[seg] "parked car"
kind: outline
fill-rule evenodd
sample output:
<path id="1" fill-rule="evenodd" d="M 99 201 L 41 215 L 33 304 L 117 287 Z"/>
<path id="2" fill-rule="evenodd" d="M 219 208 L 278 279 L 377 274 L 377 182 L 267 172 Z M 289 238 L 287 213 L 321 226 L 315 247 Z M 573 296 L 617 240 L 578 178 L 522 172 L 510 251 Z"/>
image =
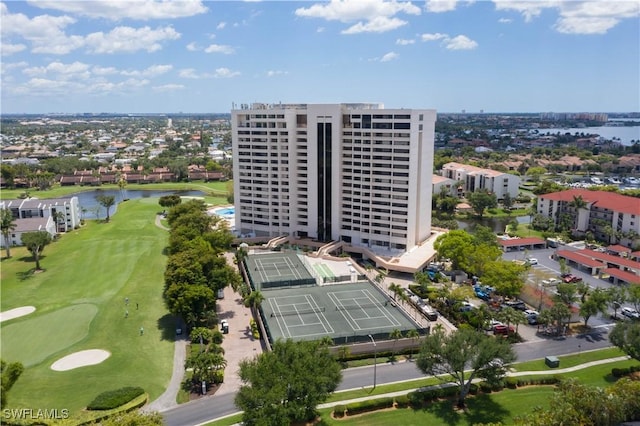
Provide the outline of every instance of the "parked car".
<path id="1" fill-rule="evenodd" d="M 575 283 L 583 280 L 581 279 L 583 278 L 569 274 L 563 278 L 563 282 L 566 283 Z"/>
<path id="2" fill-rule="evenodd" d="M 501 306 L 501 308 L 510 307 L 517 310 L 524 311 L 527 309 L 526 305 L 523 301 L 519 300 L 514 300 L 516 301 L 508 301 L 504 302 Z"/>
<path id="3" fill-rule="evenodd" d="M 539 315 L 539 312 L 535 310 L 531 309 L 528 309 L 524 311 L 525 316 L 529 317 L 530 316 L 535 315 L 535 316 Z"/>
<path id="4" fill-rule="evenodd" d="M 527 257 L 525 260 L 526 263 L 530 265 L 538 265 L 538 259 L 536 258 L 531 257 Z"/>
<path id="5" fill-rule="evenodd" d="M 502 325 L 496 325 L 493 329 L 494 334 L 502 335 L 506 335 L 511 334 L 515 332 L 515 330 L 513 326 L 508 326 L 504 324 L 500 324 Z"/>
<path id="6" fill-rule="evenodd" d="M 493 319 L 491 319 L 488 323 L 487 330 L 489 330 L 493 331 L 495 326 L 501 325 L 505 325 L 503 323 L 497 320 Z"/>
<path id="7" fill-rule="evenodd" d="M 228 334 L 229 332 L 229 325 L 227 320 L 225 319 L 223 319 L 220 323 L 220 328 L 223 334 Z"/>
<path id="8" fill-rule="evenodd" d="M 631 319 L 640 319 L 640 313 L 634 309 L 633 308 L 623 307 L 621 310 L 622 315 L 623 315 Z"/>

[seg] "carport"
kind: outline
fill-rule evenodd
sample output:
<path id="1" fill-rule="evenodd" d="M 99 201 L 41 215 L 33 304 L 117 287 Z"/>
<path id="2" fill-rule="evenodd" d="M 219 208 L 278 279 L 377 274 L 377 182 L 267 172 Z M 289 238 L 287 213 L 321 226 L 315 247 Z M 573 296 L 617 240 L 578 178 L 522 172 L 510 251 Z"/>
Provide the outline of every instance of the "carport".
<path id="1" fill-rule="evenodd" d="M 578 251 L 581 255 L 606 263 L 607 267 L 611 267 L 613 266 L 622 270 L 631 272 L 635 274 L 640 274 L 640 262 L 635 261 L 622 257 L 608 254 L 586 249 L 583 249 Z"/>
<path id="2" fill-rule="evenodd" d="M 598 274 L 601 269 L 606 268 L 606 265 L 600 261 L 591 258 L 584 255 L 579 252 L 566 250 L 558 250 L 554 253 L 557 259 L 564 258 L 570 265 L 575 266 L 580 270 L 586 270 L 590 275 L 594 275 Z"/>
<path id="3" fill-rule="evenodd" d="M 544 239 L 536 237 L 528 237 L 526 238 L 518 238 L 499 240 L 499 244 L 505 252 L 514 251 L 521 251 L 526 249 L 530 250 L 535 249 L 546 249 L 546 242 Z"/>
<path id="4" fill-rule="evenodd" d="M 603 278 L 603 275 L 609 275 L 612 280 L 614 284 L 620 284 L 622 283 L 640 285 L 640 276 L 634 274 L 626 271 L 623 271 L 617 268 L 607 268 L 600 272 L 600 278 Z"/>

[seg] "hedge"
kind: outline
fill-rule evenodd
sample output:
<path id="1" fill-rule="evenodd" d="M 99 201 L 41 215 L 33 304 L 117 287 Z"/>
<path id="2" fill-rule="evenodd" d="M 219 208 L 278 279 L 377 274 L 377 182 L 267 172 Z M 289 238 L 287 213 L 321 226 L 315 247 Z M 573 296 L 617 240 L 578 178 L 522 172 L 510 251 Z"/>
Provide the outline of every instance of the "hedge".
<path id="1" fill-rule="evenodd" d="M 632 374 L 632 373 L 640 371 L 640 365 L 638 366 L 632 366 L 624 368 L 612 368 L 611 373 L 614 377 L 618 378 L 626 376 Z"/>
<path id="2" fill-rule="evenodd" d="M 119 389 L 104 392 L 98 395 L 87 407 L 88 410 L 107 410 L 116 408 L 125 404 L 145 393 L 143 389 L 139 387 L 124 387 Z"/>
<path id="3" fill-rule="evenodd" d="M 334 408 L 334 417 L 339 418 L 340 418 L 344 417 L 346 409 L 346 406 L 344 405 L 336 405 Z"/>
<path id="4" fill-rule="evenodd" d="M 394 399 L 390 397 L 385 398 L 381 398 L 353 403 L 347 405 L 346 410 L 348 415 L 353 415 L 376 410 L 388 408 L 392 408 L 394 403 Z"/>
<path id="5" fill-rule="evenodd" d="M 407 408 L 411 405 L 411 401 L 408 395 L 402 395 L 395 397 L 395 403 L 397 408 Z"/>

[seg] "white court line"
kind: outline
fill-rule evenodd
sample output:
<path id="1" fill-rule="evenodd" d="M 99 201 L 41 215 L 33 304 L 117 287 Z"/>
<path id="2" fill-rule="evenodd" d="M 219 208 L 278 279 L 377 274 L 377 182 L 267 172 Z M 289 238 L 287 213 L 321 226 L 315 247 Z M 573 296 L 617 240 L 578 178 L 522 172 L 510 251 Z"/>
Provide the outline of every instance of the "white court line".
<path id="1" fill-rule="evenodd" d="M 285 262 L 288 266 L 292 274 L 296 279 L 300 279 L 301 277 L 300 273 L 298 272 L 293 264 L 293 262 L 288 258 L 284 258 Z"/>
<path id="2" fill-rule="evenodd" d="M 335 294 L 337 292 L 329 292 L 327 294 L 332 301 L 335 305 L 336 306 L 336 310 L 340 310 L 341 315 L 342 315 L 345 320 L 346 323 L 350 326 L 353 331 L 357 331 L 361 328 L 357 328 L 354 325 L 350 320 L 345 314 L 347 312 L 346 309 L 338 309 L 339 306 L 343 308 L 344 308 L 344 306 L 341 301 Z"/>
<path id="3" fill-rule="evenodd" d="M 286 329 L 287 333 L 284 335 L 288 337 L 292 337 L 292 336 L 287 325 L 286 320 L 282 319 L 283 324 Z M 280 307 L 277 302 L 277 300 L 273 301 L 275 302 L 276 306 L 278 309 L 279 314 L 282 315 L 282 313 L 280 309 Z M 282 318 L 282 316 L 279 317 Z"/>
<path id="4" fill-rule="evenodd" d="M 391 325 L 397 326 L 401 325 L 390 313 L 387 309 L 383 309 L 382 306 L 377 307 L 380 313 L 389 321 Z M 364 289 L 366 290 L 362 290 L 364 294 L 365 293 L 369 295 L 367 296 L 371 299 L 373 298 L 368 290 Z M 383 317 L 370 317 L 373 319 L 381 318 Z"/>
<path id="5" fill-rule="evenodd" d="M 326 333 L 333 333 L 333 329 L 328 322 L 326 318 L 324 315 L 324 312 L 320 311 L 320 312 L 316 313 L 316 316 L 320 322 L 320 323 L 323 327 Z M 319 310 L 321 308 L 320 307 L 312 296 L 306 293 L 305 297 L 307 301 L 311 306 L 315 305 L 315 308 Z M 327 321 L 327 323 L 325 326 L 325 323 L 321 320 L 319 315 L 318 314 L 318 313 L 324 317 L 325 321 Z M 331 331 L 327 330 L 326 325 L 328 324 Z"/>
<path id="6" fill-rule="evenodd" d="M 278 327 L 280 330 L 281 335 L 286 336 L 285 331 L 284 331 L 280 322 L 280 318 L 274 316 L 277 323 Z M 273 299 L 269 299 L 269 303 L 271 307 L 272 312 L 276 312 L 276 308 L 274 306 L 274 301 Z M 276 305 L 277 307 L 277 302 Z"/>

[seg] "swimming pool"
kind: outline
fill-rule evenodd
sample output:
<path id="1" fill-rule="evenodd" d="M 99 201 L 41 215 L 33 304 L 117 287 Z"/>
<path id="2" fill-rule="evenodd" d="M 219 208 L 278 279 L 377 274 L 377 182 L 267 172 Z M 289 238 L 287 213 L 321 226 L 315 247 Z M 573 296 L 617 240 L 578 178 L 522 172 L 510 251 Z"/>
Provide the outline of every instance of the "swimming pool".
<path id="1" fill-rule="evenodd" d="M 215 211 L 215 213 L 216 215 L 224 217 L 233 216 L 235 215 L 235 208 L 233 207 L 229 207 L 231 208 L 223 208 Z"/>

